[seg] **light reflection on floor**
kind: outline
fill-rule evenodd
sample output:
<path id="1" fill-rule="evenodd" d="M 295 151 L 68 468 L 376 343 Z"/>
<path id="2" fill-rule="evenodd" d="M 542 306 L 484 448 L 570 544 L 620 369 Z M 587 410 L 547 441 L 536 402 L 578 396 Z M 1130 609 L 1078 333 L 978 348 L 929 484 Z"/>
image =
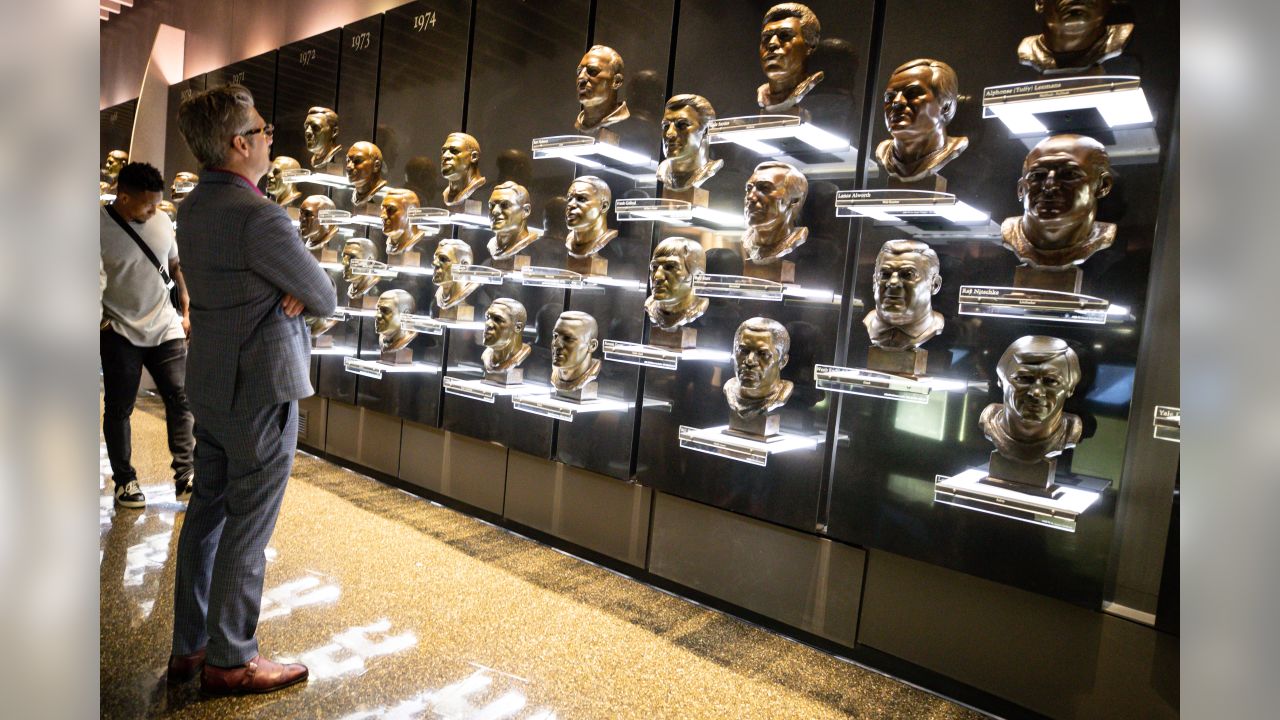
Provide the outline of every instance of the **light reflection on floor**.
<path id="1" fill-rule="evenodd" d="M 940 720 L 979 717 L 959 706 L 713 611 L 310 456 L 299 455 L 270 547 L 258 636 L 263 654 L 278 659 L 298 658 L 312 670 L 309 682 L 272 695 L 208 700 L 199 697 L 196 682 L 172 690 L 164 684 L 164 670 L 171 637 L 174 561 L 184 508 L 173 499 L 161 404 L 141 398 L 134 416 L 134 459 L 148 504 L 144 510 L 115 509 L 111 501 L 109 471 L 104 464 L 100 513 L 100 698 L 103 717 L 287 718 L 291 717 L 552 720 L 556 718 L 834 718 L 854 716 Z"/>

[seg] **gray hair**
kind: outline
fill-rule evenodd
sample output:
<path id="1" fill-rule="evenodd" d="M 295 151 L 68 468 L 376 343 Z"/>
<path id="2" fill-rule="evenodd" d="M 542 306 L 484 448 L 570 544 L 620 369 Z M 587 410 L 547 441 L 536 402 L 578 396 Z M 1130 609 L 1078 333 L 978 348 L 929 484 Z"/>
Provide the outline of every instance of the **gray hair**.
<path id="1" fill-rule="evenodd" d="M 778 161 L 766 161 L 757 165 L 753 171 L 753 176 L 762 169 L 779 168 L 785 170 L 784 184 L 788 197 L 795 200 L 797 212 L 803 204 L 807 195 L 808 185 L 806 176 L 792 165 Z"/>
<path id="2" fill-rule="evenodd" d="M 511 315 L 514 323 L 522 328 L 527 324 L 527 312 L 523 304 L 516 300 L 509 298 L 502 297 L 492 301 L 489 308 L 500 307 L 506 308 Z"/>
<path id="3" fill-rule="evenodd" d="M 949 123 L 953 118 L 956 112 L 959 97 L 958 76 L 952 67 L 943 61 L 925 58 L 910 61 L 899 66 L 891 74 L 890 78 L 913 68 L 922 67 L 930 70 L 930 83 L 935 94 L 941 101 L 944 107 L 944 121 Z"/>
<path id="4" fill-rule="evenodd" d="M 783 325 L 775 320 L 758 316 L 750 318 L 739 325 L 734 335 L 735 343 L 746 329 L 757 332 L 768 332 L 771 336 L 774 348 L 779 358 L 788 354 L 790 343 L 789 333 Z"/>
<path id="5" fill-rule="evenodd" d="M 191 152 L 204 169 L 210 169 L 223 166 L 227 159 L 233 138 L 238 134 L 250 129 L 254 99 L 249 90 L 243 86 L 232 84 L 198 93 L 183 101 L 178 109 L 178 122 L 179 130 Z"/>
<path id="6" fill-rule="evenodd" d="M 667 101 L 665 108 L 669 111 L 678 110 L 685 107 L 691 107 L 697 115 L 700 123 L 704 129 L 716 119 L 716 113 L 710 102 L 702 96 L 694 94 L 682 94 L 674 96 Z"/>
<path id="7" fill-rule="evenodd" d="M 802 38 L 810 49 L 816 48 L 819 42 L 821 29 L 818 18 L 807 6 L 797 3 L 783 3 L 772 7 L 766 13 L 762 25 L 792 17 L 797 18 L 800 22 Z"/>

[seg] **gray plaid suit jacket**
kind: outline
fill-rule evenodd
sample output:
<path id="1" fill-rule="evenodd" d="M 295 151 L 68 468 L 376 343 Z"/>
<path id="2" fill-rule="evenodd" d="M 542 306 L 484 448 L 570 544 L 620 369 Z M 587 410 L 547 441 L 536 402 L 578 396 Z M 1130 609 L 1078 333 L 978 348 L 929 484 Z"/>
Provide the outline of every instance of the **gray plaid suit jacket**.
<path id="1" fill-rule="evenodd" d="M 226 412 L 240 412 L 310 396 L 314 392 L 309 381 L 310 336 L 302 317 L 287 318 L 280 307 L 285 292 L 304 302 L 307 315 L 329 316 L 336 308 L 335 289 L 312 255 L 306 251 L 285 210 L 260 194 L 245 178 L 230 172 L 202 170 L 199 183 L 179 206 L 177 240 L 182 271 L 190 295 L 191 335 L 186 368 L 186 393 L 191 403 Z"/>

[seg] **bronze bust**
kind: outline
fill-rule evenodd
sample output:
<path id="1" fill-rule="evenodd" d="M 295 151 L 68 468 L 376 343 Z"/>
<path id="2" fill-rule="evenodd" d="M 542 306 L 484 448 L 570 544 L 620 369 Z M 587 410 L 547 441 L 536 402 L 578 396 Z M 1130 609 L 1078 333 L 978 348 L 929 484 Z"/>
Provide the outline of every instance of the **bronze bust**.
<path id="1" fill-rule="evenodd" d="M 381 150 L 371 142 L 361 141 L 353 144 L 346 154 L 345 169 L 346 177 L 353 187 L 353 203 L 360 205 L 370 201 L 375 194 L 387 185 L 384 175 L 384 162 Z"/>
<path id="2" fill-rule="evenodd" d="M 339 227 L 335 225 L 329 226 L 322 225 L 319 220 L 319 213 L 324 210 L 330 210 L 335 209 L 335 204 L 331 199 L 324 195 L 317 194 L 306 197 L 299 207 L 299 233 L 309 251 L 324 248 L 338 232 Z"/>
<path id="3" fill-rule="evenodd" d="M 338 157 L 342 150 L 342 145 L 337 142 L 339 133 L 339 118 L 336 112 L 329 108 L 317 106 L 309 109 L 305 118 L 303 131 L 305 145 L 310 155 L 309 161 L 312 169 L 323 171 L 329 166 L 338 164 Z"/>
<path id="4" fill-rule="evenodd" d="M 384 352 L 398 350 L 408 345 L 417 335 L 416 331 L 408 330 L 401 325 L 401 315 L 407 313 L 412 314 L 416 308 L 416 303 L 409 293 L 400 289 L 393 289 L 382 293 L 378 300 L 375 321 L 375 329 L 378 335 L 380 350 Z"/>
<path id="5" fill-rule="evenodd" d="M 1064 340 L 1046 336 L 1023 336 L 1010 345 L 997 363 L 997 373 L 1003 392 L 1003 404 L 990 404 L 981 413 L 979 422 L 984 434 L 995 446 L 1001 456 L 1014 462 L 1029 464 L 1055 457 L 1078 442 L 1082 434 L 1082 423 L 1078 416 L 1064 412 L 1065 401 L 1073 394 L 1081 376 L 1078 356 Z"/>
<path id="6" fill-rule="evenodd" d="M 442 147 L 440 164 L 441 174 L 448 182 L 441 196 L 447 208 L 463 203 L 486 182 L 479 169 L 480 147 L 476 139 L 465 133 L 458 132 L 448 135 Z"/>
<path id="7" fill-rule="evenodd" d="M 301 169 L 301 165 L 296 159 L 286 156 L 278 156 L 273 160 L 268 173 L 266 192 L 278 205 L 289 206 L 302 197 L 294 184 L 286 182 L 283 173 L 287 170 L 294 170 Z"/>
<path id="8" fill-rule="evenodd" d="M 744 420 L 763 416 L 784 405 L 789 399 L 793 389 L 793 382 L 781 379 L 780 373 L 789 360 L 789 334 L 783 325 L 774 320 L 761 317 L 753 317 L 743 322 L 735 332 L 733 350 L 735 377 L 725 383 L 723 391 L 732 412 Z"/>
<path id="9" fill-rule="evenodd" d="M 446 238 L 439 242 L 433 256 L 433 281 L 437 286 L 434 297 L 437 308 L 448 309 L 462 304 L 470 294 L 476 290 L 479 285 L 453 280 L 453 265 L 471 265 L 473 257 L 470 246 L 461 240 Z"/>
<path id="10" fill-rule="evenodd" d="M 661 123 L 664 159 L 659 165 L 656 175 L 666 188 L 677 191 L 684 191 L 698 187 L 717 173 L 723 165 L 723 160 L 711 160 L 710 155 L 710 145 L 706 137 L 710 125 L 716 118 L 715 111 L 709 101 L 698 95 L 685 94 L 672 97 L 667 103 Z"/>
<path id="11" fill-rule="evenodd" d="M 1092 138 L 1071 134 L 1051 136 L 1037 144 L 1026 157 L 1016 191 L 1024 209 L 1023 215 L 1009 218 L 1002 223 L 1003 244 L 1024 263 L 1036 268 L 1063 269 L 1082 263 L 1095 253 L 1108 247 L 1115 241 L 1115 224 L 1095 221 L 1097 201 L 1109 193 L 1113 185 L 1109 159 L 1103 145 Z"/>
<path id="12" fill-rule="evenodd" d="M 807 240 L 808 228 L 795 226 L 807 195 L 808 183 L 803 173 L 787 163 L 767 161 L 757 165 L 745 186 L 744 215 L 748 228 L 743 236 L 743 248 L 748 259 L 755 263 L 769 263 L 790 253 Z"/>
<path id="13" fill-rule="evenodd" d="M 817 17 L 807 6 L 797 3 L 783 3 L 772 7 L 766 13 L 762 25 L 759 47 L 759 57 L 767 82 L 758 87 L 757 104 L 767 112 L 782 112 L 796 107 L 813 88 L 823 80 L 824 72 L 808 73 L 807 66 L 809 58 L 819 43 L 821 28 Z"/>
<path id="14" fill-rule="evenodd" d="M 594 176 L 581 176 L 572 182 L 566 195 L 565 219 L 569 230 L 565 244 L 570 256 L 578 258 L 585 258 L 596 254 L 618 235 L 618 231 L 607 227 L 608 212 L 612 204 L 611 191 L 604 181 Z"/>
<path id="15" fill-rule="evenodd" d="M 366 238 L 353 237 L 348 239 L 344 244 L 341 255 L 342 273 L 342 279 L 348 283 L 347 294 L 350 299 L 356 299 L 368 294 L 376 288 L 379 278 L 374 275 L 357 275 L 352 272 L 351 263 L 356 260 L 372 260 L 376 258 L 376 251 L 372 241 Z"/>
<path id="16" fill-rule="evenodd" d="M 942 314 L 932 309 L 931 298 L 940 291 L 942 283 L 937 255 L 926 243 L 903 239 L 886 241 L 877 255 L 873 280 L 875 308 L 862 319 L 873 345 L 888 350 L 913 350 L 941 332 L 945 324 Z"/>
<path id="17" fill-rule="evenodd" d="M 197 174 L 187 171 L 179 171 L 175 175 L 170 188 L 171 199 L 175 204 L 179 204 L 193 188 L 185 188 L 186 184 L 194 185 L 198 183 L 199 179 Z M 179 189 L 180 183 L 185 189 Z"/>
<path id="18" fill-rule="evenodd" d="M 409 216 L 411 211 L 419 207 L 419 199 L 413 191 L 403 189 L 393 188 L 388 190 L 381 204 L 382 229 L 385 236 L 387 256 L 400 255 L 411 250 L 425 237 L 425 233 L 410 223 Z"/>
<path id="19" fill-rule="evenodd" d="M 644 307 L 649 319 L 656 327 L 670 331 L 694 321 L 704 314 L 709 304 L 708 298 L 700 298 L 694 291 L 693 281 L 706 270 L 705 251 L 698 242 L 686 238 L 670 237 L 661 241 L 654 250 L 650 265 L 651 294 L 646 300 Z"/>
<path id="20" fill-rule="evenodd" d="M 877 159 L 889 174 L 905 182 L 911 182 L 936 174 L 941 168 L 964 152 L 968 145 L 968 138 L 947 136 L 946 128 L 955 115 L 958 96 L 958 81 L 955 71 L 946 63 L 930 59 L 916 59 L 899 66 L 892 73 L 883 96 L 884 124 L 892 137 L 880 143 L 876 149 Z"/>
<path id="21" fill-rule="evenodd" d="M 1037 70 L 1043 74 L 1059 74 L 1085 71 L 1121 54 L 1133 30 L 1133 24 L 1106 25 L 1106 17 L 1112 6 L 1112 0 L 1035 0 L 1035 10 L 1043 19 L 1042 34 L 1024 38 L 1018 48 L 1018 56 L 1021 63 Z"/>
<path id="22" fill-rule="evenodd" d="M 120 171 L 129 162 L 129 155 L 127 151 L 123 150 L 112 150 L 107 155 L 105 159 L 104 164 L 100 172 L 101 176 L 101 180 L 107 183 L 110 190 L 114 191 L 118 176 Z"/>
<path id="23" fill-rule="evenodd" d="M 578 311 L 566 311 L 561 314 L 554 326 L 551 345 L 552 353 L 552 368 L 551 381 L 556 390 L 567 393 L 582 390 L 596 379 L 601 369 L 601 361 L 592 356 L 599 344 L 597 322 L 591 315 Z"/>
<path id="24" fill-rule="evenodd" d="M 515 256 L 538 239 L 539 235 L 528 228 L 527 224 L 531 208 L 530 196 L 526 188 L 518 183 L 508 181 L 497 185 L 493 190 L 488 201 L 490 224 L 495 234 L 488 242 L 487 249 L 494 260 L 504 260 Z"/>
<path id="25" fill-rule="evenodd" d="M 624 80 L 623 58 L 613 49 L 602 45 L 595 45 L 587 51 L 578 65 L 576 72 L 577 95 L 581 108 L 574 125 L 579 132 L 594 134 L 601 129 L 628 119 L 630 115 L 626 102 L 619 97 Z"/>
<path id="26" fill-rule="evenodd" d="M 523 340 L 523 333 L 527 320 L 527 312 L 522 303 L 510 298 L 496 298 L 486 311 L 483 335 L 483 342 L 485 349 L 482 354 L 482 366 L 486 373 L 504 372 L 519 367 L 531 353 L 531 349 Z"/>

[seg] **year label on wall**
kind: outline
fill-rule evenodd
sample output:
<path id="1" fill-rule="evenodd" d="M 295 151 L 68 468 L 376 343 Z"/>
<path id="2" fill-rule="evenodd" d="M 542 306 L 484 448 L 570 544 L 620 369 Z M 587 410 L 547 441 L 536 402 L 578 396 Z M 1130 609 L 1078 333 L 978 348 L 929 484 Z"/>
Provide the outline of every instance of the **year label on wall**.
<path id="1" fill-rule="evenodd" d="M 371 45 L 372 41 L 372 36 L 371 32 L 364 32 L 351 37 L 351 46 L 354 51 L 360 51 L 368 49 Z"/>
<path id="2" fill-rule="evenodd" d="M 420 32 L 436 26 L 437 22 L 437 15 L 436 11 L 428 11 L 414 16 L 413 21 L 413 29 Z"/>
<path id="3" fill-rule="evenodd" d="M 309 66 L 312 61 L 317 57 L 317 49 L 307 49 L 309 50 L 304 50 L 299 53 L 299 63 L 303 66 Z"/>

